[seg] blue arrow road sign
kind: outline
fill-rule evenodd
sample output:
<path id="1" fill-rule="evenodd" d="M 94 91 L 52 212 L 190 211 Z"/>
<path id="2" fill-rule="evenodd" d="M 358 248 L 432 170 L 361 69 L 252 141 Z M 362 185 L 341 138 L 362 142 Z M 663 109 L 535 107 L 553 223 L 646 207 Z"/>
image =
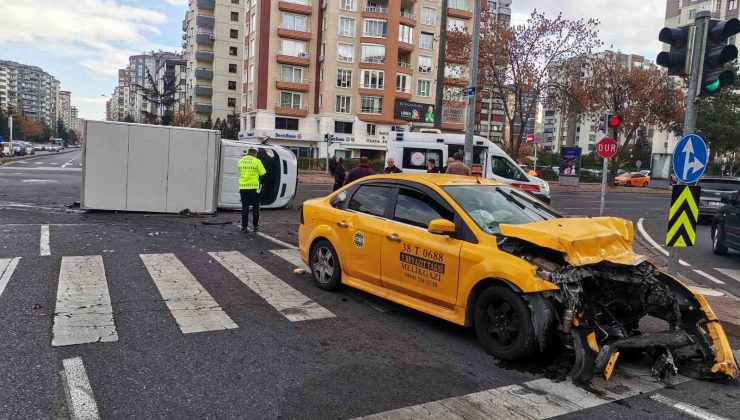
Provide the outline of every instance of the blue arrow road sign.
<path id="1" fill-rule="evenodd" d="M 699 135 L 691 134 L 681 138 L 677 144 L 673 152 L 673 169 L 676 176 L 682 183 L 689 184 L 694 183 L 701 177 L 705 170 L 708 159 L 708 151 L 704 141 Z"/>

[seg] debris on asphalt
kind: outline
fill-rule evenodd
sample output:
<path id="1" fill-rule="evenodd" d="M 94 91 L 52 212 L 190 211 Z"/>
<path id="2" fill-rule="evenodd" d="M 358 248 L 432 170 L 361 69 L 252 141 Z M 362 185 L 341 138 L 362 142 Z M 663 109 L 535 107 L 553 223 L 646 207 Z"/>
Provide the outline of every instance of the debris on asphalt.
<path id="1" fill-rule="evenodd" d="M 305 274 L 305 269 L 301 268 L 296 268 L 293 270 L 293 274 L 297 275 L 301 275 Z"/>

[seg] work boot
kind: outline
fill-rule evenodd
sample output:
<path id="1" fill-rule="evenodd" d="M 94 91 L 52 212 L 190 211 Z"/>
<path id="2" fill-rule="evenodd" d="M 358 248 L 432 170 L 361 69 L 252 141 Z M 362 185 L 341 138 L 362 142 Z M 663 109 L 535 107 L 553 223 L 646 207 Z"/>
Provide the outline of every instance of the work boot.
<path id="1" fill-rule="evenodd" d="M 252 229 L 252 232 L 256 232 L 255 233 L 259 231 L 259 225 L 254 225 Z"/>

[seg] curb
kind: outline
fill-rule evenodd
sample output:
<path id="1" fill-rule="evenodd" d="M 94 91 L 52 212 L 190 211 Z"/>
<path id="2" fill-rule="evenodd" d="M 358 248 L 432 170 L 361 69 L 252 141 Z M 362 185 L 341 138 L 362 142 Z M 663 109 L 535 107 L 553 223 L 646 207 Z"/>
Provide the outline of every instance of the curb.
<path id="1" fill-rule="evenodd" d="M 74 152 L 83 149 L 75 149 L 73 150 L 66 150 L 54 153 L 51 153 L 43 155 L 28 155 L 19 157 L 7 158 L 0 158 L 0 167 L 9 163 L 16 162 L 33 159 L 49 156 L 54 156 L 62 154 Z"/>

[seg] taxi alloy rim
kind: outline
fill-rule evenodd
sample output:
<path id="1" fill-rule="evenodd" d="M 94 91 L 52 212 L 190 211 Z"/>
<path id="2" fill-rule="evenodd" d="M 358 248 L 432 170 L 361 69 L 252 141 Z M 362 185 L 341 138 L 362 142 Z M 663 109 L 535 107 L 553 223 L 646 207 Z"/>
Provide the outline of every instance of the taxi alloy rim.
<path id="1" fill-rule="evenodd" d="M 502 299 L 497 299 L 492 301 L 486 309 L 486 317 L 488 325 L 487 330 L 491 337 L 498 341 L 500 345 L 507 347 L 513 345 L 518 336 L 519 330 L 519 318 L 515 309 L 506 301 Z"/>
<path id="2" fill-rule="evenodd" d="M 331 281 L 334 271 L 335 260 L 332 251 L 326 247 L 319 247 L 314 254 L 313 267 L 313 271 L 314 275 L 319 282 L 323 284 Z"/>

